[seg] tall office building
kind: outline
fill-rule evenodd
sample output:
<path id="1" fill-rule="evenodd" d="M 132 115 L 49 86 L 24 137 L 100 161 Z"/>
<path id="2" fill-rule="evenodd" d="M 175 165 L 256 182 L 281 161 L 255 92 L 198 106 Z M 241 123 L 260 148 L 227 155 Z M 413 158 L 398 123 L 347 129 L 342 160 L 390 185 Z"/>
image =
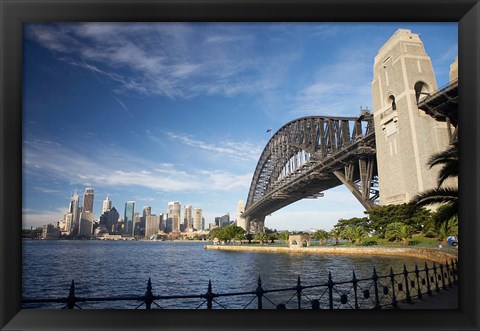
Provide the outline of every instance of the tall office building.
<path id="1" fill-rule="evenodd" d="M 83 205 L 81 210 L 79 222 L 78 235 L 82 237 L 90 237 L 93 231 L 93 225 L 94 215 L 93 211 L 94 193 L 94 188 L 86 188 L 83 199 Z"/>
<path id="2" fill-rule="evenodd" d="M 112 208 L 112 201 L 108 199 L 110 198 L 107 196 L 105 200 L 103 202 L 102 214 L 108 211 Z"/>
<path id="3" fill-rule="evenodd" d="M 83 206 L 82 211 L 85 212 L 91 212 L 93 213 L 94 192 L 94 189 L 92 188 L 86 188 L 83 199 Z"/>
<path id="4" fill-rule="evenodd" d="M 153 215 L 149 214 L 151 215 L 146 216 L 146 220 L 145 237 L 149 238 L 157 234 L 160 228 L 160 216 Z"/>
<path id="5" fill-rule="evenodd" d="M 195 231 L 199 231 L 203 230 L 202 223 L 202 209 L 198 208 L 194 208 L 193 211 L 193 227 Z"/>
<path id="6" fill-rule="evenodd" d="M 69 209 L 69 213 L 73 214 L 72 215 L 72 222 L 70 230 L 71 232 L 72 233 L 76 235 L 78 232 L 80 216 L 79 197 L 78 193 L 75 191 L 70 200 Z"/>
<path id="7" fill-rule="evenodd" d="M 172 228 L 172 232 L 180 231 L 181 209 L 181 207 L 180 202 L 176 201 L 172 202 L 168 202 L 168 216 L 170 220 L 171 218 Z"/>
<path id="8" fill-rule="evenodd" d="M 193 210 L 191 205 L 185 205 L 184 212 L 184 227 L 185 231 L 187 231 L 192 228 L 193 228 L 193 216 L 192 214 Z"/>
<path id="9" fill-rule="evenodd" d="M 105 227 L 109 234 L 115 234 L 119 232 L 119 220 L 120 216 L 118 212 L 115 207 L 112 207 L 111 209 L 104 212 L 100 217 L 99 223 L 100 225 Z"/>
<path id="10" fill-rule="evenodd" d="M 134 234 L 134 220 L 135 210 L 134 212 L 135 206 L 135 201 L 129 201 L 125 203 L 124 222 L 124 235 L 127 236 L 133 236 Z"/>

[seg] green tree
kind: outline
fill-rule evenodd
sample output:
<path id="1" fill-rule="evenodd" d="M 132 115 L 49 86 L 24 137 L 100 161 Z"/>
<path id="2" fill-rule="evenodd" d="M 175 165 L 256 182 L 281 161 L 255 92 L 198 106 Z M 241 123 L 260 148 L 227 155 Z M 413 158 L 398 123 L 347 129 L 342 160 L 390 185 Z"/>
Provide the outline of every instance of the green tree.
<path id="1" fill-rule="evenodd" d="M 312 236 L 312 238 L 319 240 L 322 245 L 324 244 L 326 240 L 328 240 L 330 236 L 328 232 L 324 230 L 317 230 Z"/>
<path id="2" fill-rule="evenodd" d="M 289 236 L 290 235 L 288 231 L 282 231 L 279 235 L 279 239 L 283 241 L 285 243 L 287 243 L 288 242 Z"/>
<path id="3" fill-rule="evenodd" d="M 341 239 L 342 237 L 342 231 L 338 228 L 333 228 L 330 233 L 330 237 L 335 240 L 335 245 L 338 245 L 340 237 Z"/>
<path id="4" fill-rule="evenodd" d="M 351 243 L 353 243 L 355 237 L 354 232 L 354 228 L 353 226 L 349 226 L 344 228 L 341 231 L 341 236 L 346 239 Z"/>
<path id="5" fill-rule="evenodd" d="M 268 241 L 268 237 L 266 233 L 264 232 L 259 232 L 255 234 L 255 239 L 260 241 L 261 244 L 264 244 L 264 242 Z"/>
<path id="6" fill-rule="evenodd" d="M 361 243 L 363 238 L 364 238 L 368 235 L 367 231 L 363 228 L 359 226 L 355 227 L 352 227 L 352 235 L 355 242 L 355 243 L 359 244 Z"/>
<path id="7" fill-rule="evenodd" d="M 395 222 L 390 224 L 386 227 L 385 234 L 385 238 L 390 240 L 401 241 L 405 244 L 408 244 L 408 239 L 412 237 L 413 231 L 411 227 L 401 222 Z"/>
<path id="8" fill-rule="evenodd" d="M 419 208 L 413 204 L 405 204 L 375 206 L 365 213 L 369 214 L 371 227 L 382 239 L 385 235 L 386 228 L 389 224 L 399 222 L 407 225 L 411 227 L 413 231 L 420 233 L 422 230 L 422 225 L 425 225 L 431 217 L 430 211 L 423 207 Z"/>

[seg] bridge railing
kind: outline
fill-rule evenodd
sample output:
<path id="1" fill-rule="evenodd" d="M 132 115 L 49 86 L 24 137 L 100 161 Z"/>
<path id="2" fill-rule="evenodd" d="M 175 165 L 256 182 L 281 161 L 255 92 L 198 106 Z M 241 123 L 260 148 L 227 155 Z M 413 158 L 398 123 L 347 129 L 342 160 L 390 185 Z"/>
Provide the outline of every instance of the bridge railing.
<path id="1" fill-rule="evenodd" d="M 131 302 L 131 306 L 121 305 L 122 309 L 126 308 L 165 309 L 168 302 L 173 304 L 167 308 L 198 309 L 202 308 L 211 309 L 330 309 L 370 309 L 397 308 L 399 302 L 414 304 L 415 300 L 422 300 L 450 287 L 455 286 L 458 282 L 458 259 L 437 266 L 434 262 L 430 268 L 426 263 L 421 270 L 416 264 L 414 270 L 407 270 L 405 264 L 402 271 L 395 273 L 391 267 L 388 275 L 378 275 L 374 267 L 371 278 L 357 278 L 353 270 L 351 279 L 344 281 L 334 281 L 330 271 L 326 283 L 313 285 L 303 285 L 299 275 L 295 285 L 290 287 L 273 289 L 265 289 L 259 276 L 255 290 L 241 292 L 215 293 L 210 280 L 206 292 L 201 294 L 183 295 L 154 295 L 150 278 L 147 283 L 146 292 L 142 295 L 132 296 L 82 297 L 76 296 L 74 279 L 71 283 L 68 296 L 59 298 L 23 299 L 23 308 L 51 308 L 53 304 L 61 304 L 60 308 L 64 309 L 85 308 L 113 308 L 100 303 L 109 302 Z M 93 302 L 101 305 L 96 307 L 88 304 Z"/>

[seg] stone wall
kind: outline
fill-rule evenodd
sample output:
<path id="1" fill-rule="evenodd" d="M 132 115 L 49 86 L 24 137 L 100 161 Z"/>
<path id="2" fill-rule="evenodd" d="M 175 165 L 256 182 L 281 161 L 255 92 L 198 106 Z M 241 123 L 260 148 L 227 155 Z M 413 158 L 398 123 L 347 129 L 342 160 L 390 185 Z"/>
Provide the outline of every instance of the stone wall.
<path id="1" fill-rule="evenodd" d="M 458 255 L 443 250 L 426 248 L 400 247 L 354 247 L 334 246 L 297 248 L 262 246 L 240 245 L 205 245 L 204 249 L 217 250 L 242 251 L 255 252 L 280 253 L 293 253 L 316 254 L 333 254 L 356 255 L 373 255 L 396 256 L 401 256 L 414 257 L 428 260 L 445 265 L 446 260 L 450 263 L 452 259 L 457 259 Z"/>

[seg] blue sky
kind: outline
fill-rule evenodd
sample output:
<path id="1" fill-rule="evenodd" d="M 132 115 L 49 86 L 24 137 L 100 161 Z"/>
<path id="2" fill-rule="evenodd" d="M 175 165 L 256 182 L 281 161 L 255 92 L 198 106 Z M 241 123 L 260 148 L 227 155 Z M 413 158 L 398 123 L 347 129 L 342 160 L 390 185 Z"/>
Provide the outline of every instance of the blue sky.
<path id="1" fill-rule="evenodd" d="M 71 192 L 76 189 L 82 196 L 87 186 L 95 189 L 94 213 L 97 219 L 100 215 L 102 202 L 107 195 L 123 216 L 125 201 L 134 200 L 140 212 L 143 206 L 152 206 L 152 214 L 166 212 L 168 201 L 180 201 L 182 205 L 189 204 L 202 209 L 207 224 L 228 212 L 234 220 L 237 200 L 246 201 L 253 173 L 261 153 L 271 135 L 265 131 L 271 127 L 274 132 L 290 121 L 303 116 L 316 115 L 357 116 L 362 106 L 372 109 L 371 90 L 374 58 L 378 50 L 399 27 L 419 34 L 432 61 L 439 87 L 447 83 L 449 68 L 458 52 L 457 23 L 116 23 L 24 24 L 23 64 L 23 227 L 36 226 L 60 220 L 67 209 Z M 287 230 L 331 229 L 338 219 L 364 216 L 362 205 L 342 186 L 325 192 L 323 199 L 299 201 L 266 217 L 266 227 Z"/>

